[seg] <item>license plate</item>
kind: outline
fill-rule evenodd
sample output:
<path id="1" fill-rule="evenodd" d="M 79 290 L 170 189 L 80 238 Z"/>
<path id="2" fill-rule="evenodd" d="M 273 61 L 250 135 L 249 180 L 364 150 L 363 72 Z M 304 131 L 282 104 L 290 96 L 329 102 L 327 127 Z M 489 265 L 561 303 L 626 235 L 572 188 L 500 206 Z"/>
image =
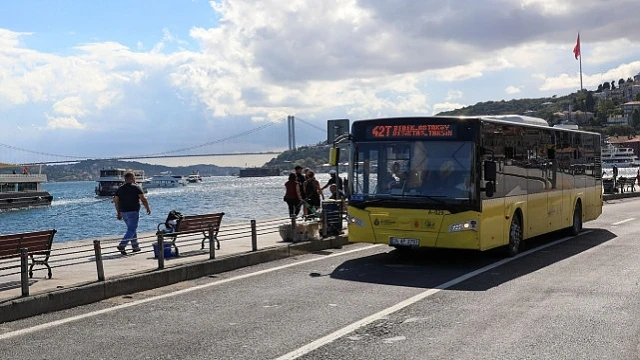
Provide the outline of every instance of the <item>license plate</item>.
<path id="1" fill-rule="evenodd" d="M 411 238 L 401 238 L 391 237 L 390 240 L 390 245 L 401 246 L 414 247 L 418 247 L 419 245 L 419 239 Z"/>

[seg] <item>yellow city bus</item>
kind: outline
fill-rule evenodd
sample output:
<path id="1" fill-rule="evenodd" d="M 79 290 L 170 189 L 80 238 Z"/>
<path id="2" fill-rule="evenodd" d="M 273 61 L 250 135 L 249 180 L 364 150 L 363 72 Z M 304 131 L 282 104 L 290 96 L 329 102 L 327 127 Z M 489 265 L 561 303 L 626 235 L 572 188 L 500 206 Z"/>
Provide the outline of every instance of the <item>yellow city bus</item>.
<path id="1" fill-rule="evenodd" d="M 510 256 L 517 254 L 524 240 L 563 228 L 576 235 L 582 228 L 583 222 L 595 219 L 601 214 L 603 201 L 600 142 L 600 134 L 549 126 L 544 119 L 516 115 L 510 116 L 388 118 L 354 121 L 350 135 L 349 168 L 348 236 L 351 242 L 384 243 L 403 250 L 418 247 L 485 250 L 503 246 Z M 338 161 L 334 153 L 331 161 Z"/>

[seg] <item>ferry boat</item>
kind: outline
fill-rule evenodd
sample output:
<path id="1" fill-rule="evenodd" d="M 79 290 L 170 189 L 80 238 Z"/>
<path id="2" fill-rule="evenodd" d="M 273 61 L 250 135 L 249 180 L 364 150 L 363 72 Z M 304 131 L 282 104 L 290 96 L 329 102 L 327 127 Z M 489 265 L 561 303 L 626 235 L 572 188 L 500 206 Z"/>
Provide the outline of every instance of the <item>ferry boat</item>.
<path id="1" fill-rule="evenodd" d="M 154 188 L 173 188 L 187 185 L 187 180 L 183 176 L 179 175 L 173 175 L 169 173 L 162 173 L 164 174 L 156 175 L 152 176 L 144 186 L 149 189 Z"/>
<path id="2" fill-rule="evenodd" d="M 97 181 L 97 185 L 95 189 L 96 196 L 114 196 L 118 188 L 125 183 L 124 177 L 125 173 L 130 171 L 133 172 L 137 182 L 145 193 L 148 191 L 144 185 L 148 181 L 144 179 L 144 172 L 140 170 L 130 170 L 115 168 L 108 169 L 104 169 L 100 170 L 100 176 Z"/>
<path id="3" fill-rule="evenodd" d="M 31 174 L 26 166 L 23 173 L 19 174 L 14 171 L 10 174 L 0 174 L 0 210 L 17 209 L 22 208 L 50 206 L 52 201 L 53 197 L 49 192 L 42 190 L 41 183 L 47 181 L 47 176 L 41 173 L 41 166 L 38 174 Z"/>
<path id="4" fill-rule="evenodd" d="M 636 167 L 640 166 L 640 161 L 638 157 L 634 152 L 632 148 L 623 147 L 619 147 L 614 145 L 610 143 L 604 143 L 601 149 L 602 167 L 611 168 L 615 165 L 620 168 L 621 167 Z"/>

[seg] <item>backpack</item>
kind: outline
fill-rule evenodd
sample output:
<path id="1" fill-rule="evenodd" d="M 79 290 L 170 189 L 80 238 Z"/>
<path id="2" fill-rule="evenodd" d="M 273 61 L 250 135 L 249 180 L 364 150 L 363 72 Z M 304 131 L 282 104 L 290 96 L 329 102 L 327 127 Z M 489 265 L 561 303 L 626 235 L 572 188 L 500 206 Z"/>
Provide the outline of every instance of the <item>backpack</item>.
<path id="1" fill-rule="evenodd" d="M 309 199 L 317 193 L 317 192 L 314 185 L 314 179 L 309 179 L 305 181 L 304 186 L 304 190 L 305 198 Z"/>
<path id="2" fill-rule="evenodd" d="M 167 230 L 174 231 L 178 220 L 182 218 L 183 216 L 180 212 L 173 210 L 171 210 L 168 215 L 165 221 L 165 226 Z"/>

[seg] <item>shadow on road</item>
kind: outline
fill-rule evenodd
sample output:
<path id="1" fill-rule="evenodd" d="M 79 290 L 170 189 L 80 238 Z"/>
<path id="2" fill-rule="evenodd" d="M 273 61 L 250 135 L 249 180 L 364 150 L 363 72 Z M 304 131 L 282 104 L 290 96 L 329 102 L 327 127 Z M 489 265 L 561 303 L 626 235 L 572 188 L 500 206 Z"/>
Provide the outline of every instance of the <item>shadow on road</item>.
<path id="1" fill-rule="evenodd" d="M 346 261 L 336 268 L 330 275 L 334 279 L 420 288 L 434 288 L 453 279 L 504 259 L 503 249 L 496 249 L 485 252 L 462 250 L 430 249 L 419 249 L 412 252 L 393 251 Z M 483 291 L 543 268 L 581 253 L 617 237 L 614 233 L 602 229 L 586 229 L 580 235 L 563 242 L 542 248 L 544 246 L 564 238 L 561 233 L 548 234 L 528 240 L 523 251 L 534 250 L 532 253 L 499 266 L 448 289 L 450 290 Z"/>

